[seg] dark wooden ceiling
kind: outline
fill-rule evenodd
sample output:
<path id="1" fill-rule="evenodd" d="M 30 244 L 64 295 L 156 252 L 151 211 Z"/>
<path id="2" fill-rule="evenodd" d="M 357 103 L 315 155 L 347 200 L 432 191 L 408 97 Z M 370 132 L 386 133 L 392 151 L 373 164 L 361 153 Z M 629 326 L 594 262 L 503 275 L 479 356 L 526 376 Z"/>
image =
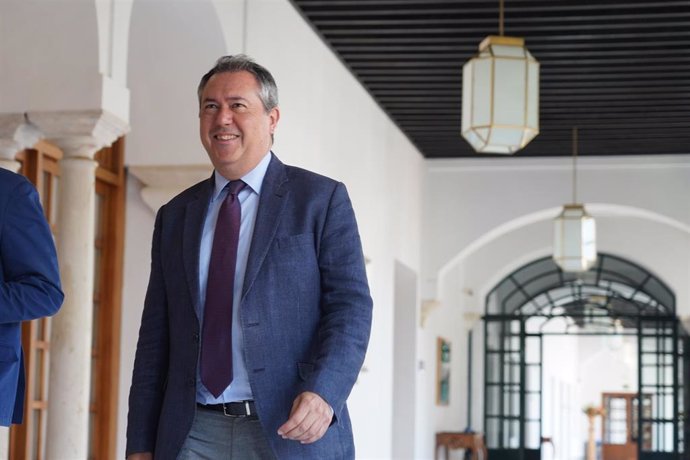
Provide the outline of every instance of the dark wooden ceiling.
<path id="1" fill-rule="evenodd" d="M 505 0 L 505 35 L 523 37 L 529 50 L 541 64 L 540 93 L 540 134 L 516 156 L 541 156 L 572 155 L 572 128 L 577 125 L 579 132 L 579 155 L 623 155 L 690 154 L 690 0 Z M 291 0 L 296 7 L 391 118 L 427 158 L 480 157 L 460 135 L 462 65 L 476 53 L 479 44 L 486 35 L 499 35 L 499 0 Z"/>

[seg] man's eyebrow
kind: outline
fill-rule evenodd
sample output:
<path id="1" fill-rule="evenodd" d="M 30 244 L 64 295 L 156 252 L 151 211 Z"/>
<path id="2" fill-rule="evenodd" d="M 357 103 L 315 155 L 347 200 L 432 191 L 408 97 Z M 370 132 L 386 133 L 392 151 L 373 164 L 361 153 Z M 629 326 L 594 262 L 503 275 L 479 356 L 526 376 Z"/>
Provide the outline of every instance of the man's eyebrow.
<path id="1" fill-rule="evenodd" d="M 244 97 L 240 96 L 229 96 L 222 98 L 222 100 L 229 101 L 248 101 L 248 99 Z M 219 100 L 213 97 L 205 97 L 202 101 L 202 103 L 209 102 L 216 102 Z"/>

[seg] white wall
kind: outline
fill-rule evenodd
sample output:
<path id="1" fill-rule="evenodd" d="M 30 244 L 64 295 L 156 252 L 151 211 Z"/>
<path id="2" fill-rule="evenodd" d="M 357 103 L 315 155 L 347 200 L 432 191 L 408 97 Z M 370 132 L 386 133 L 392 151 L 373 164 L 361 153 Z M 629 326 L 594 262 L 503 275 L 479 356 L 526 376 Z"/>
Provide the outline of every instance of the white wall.
<path id="1" fill-rule="evenodd" d="M 637 392 L 638 382 L 637 362 L 638 356 L 637 335 L 632 336 L 587 336 L 579 337 L 579 346 L 580 353 L 577 362 L 577 370 L 581 383 L 581 400 L 584 405 L 600 406 L 602 402 L 601 392 Z M 588 379 L 589 375 L 597 375 L 597 379 Z"/>
<path id="2" fill-rule="evenodd" d="M 587 437 L 588 421 L 582 409 L 588 406 L 601 406 L 603 392 L 634 392 L 637 388 L 637 336 L 544 336 L 543 383 L 544 401 L 543 434 L 552 438 L 554 447 L 544 446 L 545 459 L 550 460 L 555 457 L 550 455 L 555 449 L 556 459 L 583 459 L 585 455 L 584 447 Z M 595 419 L 595 440 L 601 440 L 601 417 Z M 561 328 L 552 328 L 546 332 L 557 332 Z"/>
<path id="3" fill-rule="evenodd" d="M 577 337 L 553 336 L 544 336 L 543 341 L 543 425 L 542 430 L 544 436 L 551 437 L 553 445 L 544 447 L 543 451 L 546 458 L 565 460 L 581 454 L 584 437 L 586 432 L 581 431 L 581 423 L 583 416 L 579 395 L 579 350 Z M 553 328 L 558 330 L 563 328 Z"/>
<path id="4" fill-rule="evenodd" d="M 208 163 L 207 157 L 199 142 L 197 86 L 201 77 L 225 51 L 224 38 L 219 19 L 211 0 L 198 0 L 194 2 L 174 1 L 163 3 L 155 1 L 135 1 L 132 10 L 129 43 L 128 83 L 131 97 L 131 131 L 127 137 L 126 150 L 127 165 L 144 165 L 167 164 L 174 165 Z"/>
<path id="5" fill-rule="evenodd" d="M 417 382 L 417 366 L 415 357 L 417 353 L 417 309 L 418 301 L 417 288 L 418 284 L 416 272 L 396 261 L 394 279 L 394 322 L 393 371 L 392 394 L 393 400 L 392 423 L 392 457 L 401 460 L 415 458 L 415 449 L 416 409 L 414 402 Z"/>
<path id="6" fill-rule="evenodd" d="M 0 96 L 2 112 L 14 112 L 83 109 L 92 109 L 100 107 L 101 78 L 98 67 L 98 39 L 95 2 L 76 1 L 56 2 L 3 0 L 0 22 Z"/>
<path id="7" fill-rule="evenodd" d="M 429 316 L 420 332 L 418 343 L 421 365 L 417 395 L 420 411 L 418 428 L 416 433 L 417 443 L 416 459 L 432 459 L 435 444 L 434 433 L 442 431 L 463 431 L 466 427 L 467 415 L 467 373 L 467 333 L 466 322 L 462 315 L 463 311 L 456 304 L 442 303 Z M 451 346 L 449 405 L 445 406 L 437 405 L 437 340 L 440 337 L 450 342 Z M 475 397 L 482 397 L 481 389 L 474 386 Z M 482 365 L 482 360 L 474 359 L 475 370 Z M 451 458 L 460 458 L 460 451 L 452 451 Z M 476 430 L 481 430 L 480 426 L 472 426 Z"/>

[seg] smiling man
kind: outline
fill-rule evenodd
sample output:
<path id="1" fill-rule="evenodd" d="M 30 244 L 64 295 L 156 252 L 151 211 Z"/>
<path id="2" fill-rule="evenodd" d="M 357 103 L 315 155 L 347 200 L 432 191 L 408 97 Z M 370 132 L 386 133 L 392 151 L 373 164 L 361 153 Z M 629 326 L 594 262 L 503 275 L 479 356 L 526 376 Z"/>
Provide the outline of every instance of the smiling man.
<path id="1" fill-rule="evenodd" d="M 244 55 L 222 57 L 201 80 L 198 90 L 201 141 L 215 169 L 211 177 L 179 194 L 159 210 L 154 231 L 150 279 L 144 306 L 129 401 L 127 449 L 128 459 L 187 459 L 354 458 L 354 444 L 346 402 L 362 364 L 370 335 L 372 308 L 356 219 L 344 184 L 281 162 L 270 149 L 280 116 L 276 83 L 269 72 Z"/>

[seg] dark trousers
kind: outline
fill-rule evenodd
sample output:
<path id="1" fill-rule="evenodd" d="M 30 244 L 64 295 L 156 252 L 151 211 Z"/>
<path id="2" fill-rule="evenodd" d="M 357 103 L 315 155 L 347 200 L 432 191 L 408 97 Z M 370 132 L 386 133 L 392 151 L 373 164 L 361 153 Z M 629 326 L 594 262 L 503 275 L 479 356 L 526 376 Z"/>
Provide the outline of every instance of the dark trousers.
<path id="1" fill-rule="evenodd" d="M 229 417 L 220 412 L 197 408 L 190 431 L 177 458 L 179 460 L 198 460 L 202 459 L 215 460 L 263 460 L 276 459 L 262 430 L 259 420 L 255 416 L 245 417 Z"/>

